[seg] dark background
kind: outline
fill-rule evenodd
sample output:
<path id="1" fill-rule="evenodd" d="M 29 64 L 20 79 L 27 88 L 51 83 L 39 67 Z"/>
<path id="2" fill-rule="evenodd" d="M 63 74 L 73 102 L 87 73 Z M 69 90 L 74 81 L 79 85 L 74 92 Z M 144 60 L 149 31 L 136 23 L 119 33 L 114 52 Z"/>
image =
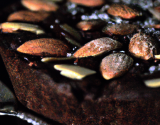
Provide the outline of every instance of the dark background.
<path id="1" fill-rule="evenodd" d="M 21 1 L 19 0 L 4 0 L 0 2 L 0 9 L 3 9 L 4 7 L 17 1 Z"/>

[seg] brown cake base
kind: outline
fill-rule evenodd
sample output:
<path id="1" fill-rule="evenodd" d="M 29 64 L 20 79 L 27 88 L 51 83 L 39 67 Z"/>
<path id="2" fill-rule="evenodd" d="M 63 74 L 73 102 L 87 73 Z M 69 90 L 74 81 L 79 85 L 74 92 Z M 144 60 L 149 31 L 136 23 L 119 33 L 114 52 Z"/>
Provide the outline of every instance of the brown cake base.
<path id="1" fill-rule="evenodd" d="M 106 82 L 98 84 L 94 87 L 90 89 L 94 91 L 83 90 L 94 81 L 99 81 L 98 77 L 93 80 L 89 79 L 94 77 L 87 77 L 81 81 L 71 80 L 60 75 L 56 70 L 52 69 L 50 71 L 46 69 L 38 69 L 30 67 L 24 60 L 20 59 L 16 53 L 5 48 L 1 46 L 0 51 L 14 88 L 16 95 L 18 99 L 23 105 L 32 110 L 49 118 L 64 124 L 71 125 L 99 125 L 114 124 L 118 125 L 147 124 L 147 125 L 160 124 L 160 100 L 159 102 L 160 95 L 159 93 L 160 89 L 158 88 L 154 89 L 148 88 L 144 85 L 139 76 L 129 73 L 120 78 L 110 81 L 105 80 L 100 82 Z M 87 85 L 84 87 L 83 85 Z M 92 84 L 95 85 L 95 83 Z"/>

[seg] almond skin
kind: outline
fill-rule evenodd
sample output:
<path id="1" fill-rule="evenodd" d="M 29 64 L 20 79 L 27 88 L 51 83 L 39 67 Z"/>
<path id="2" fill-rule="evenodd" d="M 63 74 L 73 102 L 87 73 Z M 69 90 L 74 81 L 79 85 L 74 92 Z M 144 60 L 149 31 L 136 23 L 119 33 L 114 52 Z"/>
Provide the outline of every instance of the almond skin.
<path id="1" fill-rule="evenodd" d="M 69 52 L 70 52 L 70 48 L 65 44 L 62 41 L 50 38 L 40 38 L 42 39 L 37 39 L 28 41 L 23 44 L 19 47 L 18 46 L 17 51 L 22 53 L 38 56 L 55 56 L 57 57 L 62 56 L 66 56 L 68 51 Z"/>
<path id="2" fill-rule="evenodd" d="M 21 2 L 23 6 L 24 6 L 30 10 L 35 11 L 55 11 L 59 8 L 58 5 L 57 6 L 54 2 L 43 0 L 22 0 Z"/>
<path id="3" fill-rule="evenodd" d="M 113 78 L 115 78 L 121 76 L 129 70 L 129 69 L 133 64 L 133 59 L 127 55 L 122 53 L 114 53 L 116 54 L 111 54 L 102 59 L 102 61 L 100 65 L 100 71 L 102 75 L 105 78 L 103 79 L 109 80 Z"/>
<path id="4" fill-rule="evenodd" d="M 153 38 L 148 35 L 139 33 L 135 34 L 131 39 L 129 45 L 129 52 L 134 56 L 138 58 L 144 59 L 145 60 L 149 60 L 154 59 L 154 54 L 157 54 L 158 48 L 158 46 L 156 42 Z"/>
<path id="5" fill-rule="evenodd" d="M 133 24 L 111 24 L 113 25 L 108 25 L 103 28 L 102 32 L 109 35 L 115 34 L 113 35 L 127 35 L 132 33 L 138 29 L 138 26 Z"/>
<path id="6" fill-rule="evenodd" d="M 122 44 L 119 42 L 110 38 L 106 37 L 102 38 L 101 38 L 93 40 L 90 42 L 86 44 L 78 50 L 75 52 L 73 56 L 78 58 L 82 57 L 95 56 L 99 55 L 105 52 L 108 52 L 115 49 L 120 48 L 121 48 Z"/>
<path id="7" fill-rule="evenodd" d="M 77 28 L 83 31 L 94 30 L 99 28 L 105 24 L 105 22 L 101 20 L 84 20 L 86 21 L 81 21 L 77 24 Z"/>
<path id="8" fill-rule="evenodd" d="M 71 2 L 82 5 L 89 7 L 94 7 L 103 5 L 105 2 L 105 0 L 68 0 Z"/>
<path id="9" fill-rule="evenodd" d="M 157 29 L 160 29 L 160 24 L 155 24 L 153 25 L 148 26 L 153 28 Z"/>
<path id="10" fill-rule="evenodd" d="M 48 17 L 49 17 L 50 13 L 46 12 L 36 12 L 25 10 L 21 10 L 23 11 L 20 11 L 10 14 L 7 20 L 8 21 L 19 21 L 34 22 L 38 22 L 42 21 Z"/>
<path id="11" fill-rule="evenodd" d="M 141 15 L 140 14 L 137 10 L 131 8 L 126 5 L 120 4 L 114 4 L 113 5 L 112 4 L 108 10 L 107 9 L 107 13 L 108 13 L 113 16 L 117 16 L 121 17 L 125 19 L 130 19 L 134 18 Z"/>

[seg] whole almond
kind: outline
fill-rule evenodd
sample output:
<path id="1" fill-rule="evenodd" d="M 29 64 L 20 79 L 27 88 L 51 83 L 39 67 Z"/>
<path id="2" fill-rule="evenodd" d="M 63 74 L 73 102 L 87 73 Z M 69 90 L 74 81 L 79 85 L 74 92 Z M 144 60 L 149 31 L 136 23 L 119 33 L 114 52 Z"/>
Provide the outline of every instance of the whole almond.
<path id="1" fill-rule="evenodd" d="M 100 71 L 103 77 L 107 80 L 121 76 L 129 70 L 129 69 L 133 64 L 133 59 L 127 55 L 122 53 L 113 53 L 115 54 L 111 54 L 102 59 L 102 61 L 100 65 Z"/>
<path id="2" fill-rule="evenodd" d="M 70 48 L 65 44 L 61 41 L 56 39 L 48 38 L 40 38 L 42 39 L 37 39 L 28 41 L 23 44 L 19 47 L 18 46 L 17 51 L 22 53 L 38 56 L 59 56 L 57 57 L 62 56 L 66 56 L 69 51 L 70 53 Z"/>
<path id="3" fill-rule="evenodd" d="M 93 30 L 97 29 L 98 28 L 99 28 L 105 24 L 105 22 L 101 20 L 84 20 L 86 21 L 81 21 L 77 24 L 77 28 L 84 31 Z"/>
<path id="4" fill-rule="evenodd" d="M 141 15 L 140 14 L 137 10 L 131 8 L 126 5 L 120 4 L 114 4 L 112 5 L 111 5 L 107 11 L 107 13 L 108 13 L 113 16 L 117 16 L 121 17 L 125 19 L 130 19 L 134 18 Z"/>
<path id="5" fill-rule="evenodd" d="M 73 56 L 78 58 L 81 57 L 96 56 L 101 54 L 105 52 L 108 52 L 115 49 L 120 48 L 121 48 L 122 44 L 119 42 L 110 38 L 106 37 L 102 38 L 101 38 L 93 40 L 90 42 L 86 44 L 78 50 L 75 52 Z"/>
<path id="6" fill-rule="evenodd" d="M 105 0 L 68 0 L 71 2 L 82 5 L 90 7 L 94 7 L 103 5 L 105 2 Z"/>
<path id="7" fill-rule="evenodd" d="M 151 37 L 150 36 L 143 33 L 144 34 L 140 33 L 138 33 L 134 35 L 131 39 L 129 45 L 129 52 L 134 56 L 138 58 L 144 59 L 145 60 L 149 60 L 154 58 L 154 54 L 157 54 L 158 46 L 155 40 Z"/>
<path id="8" fill-rule="evenodd" d="M 155 28 L 156 29 L 160 29 L 160 24 L 152 24 L 154 25 L 150 25 L 147 27 Z"/>
<path id="9" fill-rule="evenodd" d="M 114 35 L 112 34 L 117 35 L 127 35 L 132 33 L 138 29 L 138 26 L 133 24 L 110 24 L 112 25 L 108 25 L 103 28 L 102 32 L 109 35 Z"/>
<path id="10" fill-rule="evenodd" d="M 21 2 L 23 6 L 24 6 L 30 10 L 35 11 L 55 11 L 59 8 L 58 5 L 57 6 L 54 2 L 45 0 L 22 0 Z"/>
<path id="11" fill-rule="evenodd" d="M 49 18 L 50 13 L 46 12 L 36 12 L 25 10 L 21 10 L 23 11 L 20 11 L 10 14 L 7 20 L 8 21 L 16 21 L 31 22 L 40 22 L 47 18 L 48 16 Z"/>

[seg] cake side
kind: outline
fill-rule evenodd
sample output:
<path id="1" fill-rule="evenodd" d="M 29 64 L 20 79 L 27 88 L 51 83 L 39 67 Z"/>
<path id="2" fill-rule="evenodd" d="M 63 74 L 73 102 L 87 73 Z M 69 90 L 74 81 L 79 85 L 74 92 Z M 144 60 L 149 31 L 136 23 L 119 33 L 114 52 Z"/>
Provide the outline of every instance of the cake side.
<path id="1" fill-rule="evenodd" d="M 158 124 L 159 122 L 158 115 L 159 117 L 159 110 L 160 108 L 158 99 L 160 95 L 157 94 L 160 89 L 150 89 L 144 86 L 139 80 L 140 80 L 136 75 L 132 74 L 127 74 L 123 77 L 117 80 L 113 80 L 99 87 L 100 94 L 90 93 L 87 94 L 79 88 L 79 89 L 72 88 L 72 84 L 78 85 L 79 81 L 70 80 L 66 78 L 56 79 L 59 77 L 55 71 L 53 71 L 52 77 L 45 71 L 39 69 L 35 69 L 31 68 L 22 60 L 17 57 L 16 53 L 1 47 L 1 54 L 12 82 L 16 95 L 18 99 L 23 105 L 32 110 L 49 118 L 64 124 L 91 124 L 95 125 L 106 124 L 111 123 L 124 124 L 150 124 L 152 118 L 152 123 Z M 75 95 L 75 91 L 79 92 L 79 96 Z M 87 78 L 83 82 L 87 83 Z M 81 100 L 79 99 L 81 96 Z M 96 99 L 92 98 L 95 97 Z"/>
<path id="2" fill-rule="evenodd" d="M 12 81 L 15 92 L 18 99 L 23 105 L 32 110 L 47 117 L 57 121 L 61 123 L 66 123 L 70 121 L 68 120 L 73 120 L 74 117 L 78 117 L 74 115 L 77 114 L 79 105 L 77 99 L 76 99 L 71 91 L 71 87 L 66 83 L 62 80 L 59 84 L 59 82 L 56 83 L 47 73 L 44 73 L 38 70 L 32 69 L 23 62 L 16 58 L 16 54 L 8 50 L 2 49 L 2 57 L 7 67 L 7 70 L 9 74 L 11 81 Z M 72 110 L 74 110 L 75 114 L 72 113 Z M 58 73 L 53 73 L 56 74 Z"/>

